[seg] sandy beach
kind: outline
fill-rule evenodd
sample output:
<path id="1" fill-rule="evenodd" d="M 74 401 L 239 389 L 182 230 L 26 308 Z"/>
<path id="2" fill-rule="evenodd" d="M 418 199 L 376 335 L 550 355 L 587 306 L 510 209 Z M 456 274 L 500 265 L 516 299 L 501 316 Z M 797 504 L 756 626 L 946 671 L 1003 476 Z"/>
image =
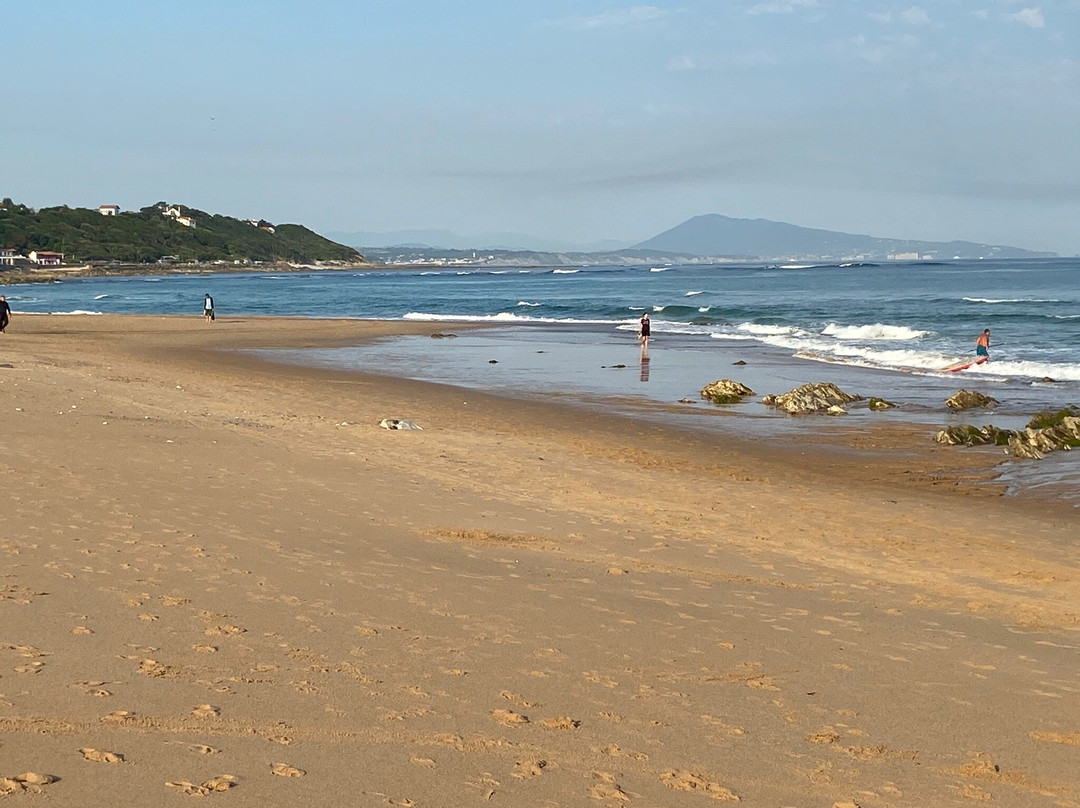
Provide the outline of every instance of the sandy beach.
<path id="1" fill-rule="evenodd" d="M 187 804 L 194 796 L 230 805 L 567 806 L 688 806 L 740 801 L 750 806 L 1080 806 L 1080 567 L 1076 507 L 1004 495 L 992 479 L 998 454 L 935 446 L 920 428 L 875 429 L 831 444 L 821 430 L 779 446 L 680 431 L 629 419 L 587 417 L 566 403 L 543 404 L 382 376 L 274 365 L 229 348 L 343 346 L 384 334 L 446 331 L 438 324 L 290 319 L 23 315 L 0 338 L 0 803 L 74 806 Z M 423 431 L 381 430 L 382 418 L 411 418 Z"/>

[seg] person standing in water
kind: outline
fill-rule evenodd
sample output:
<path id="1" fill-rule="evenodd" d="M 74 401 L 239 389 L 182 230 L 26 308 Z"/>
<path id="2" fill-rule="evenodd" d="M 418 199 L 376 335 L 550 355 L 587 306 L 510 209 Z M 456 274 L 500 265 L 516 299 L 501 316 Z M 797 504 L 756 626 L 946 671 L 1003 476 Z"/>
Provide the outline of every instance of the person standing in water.
<path id="1" fill-rule="evenodd" d="M 210 322 L 215 319 L 214 310 L 214 303 L 213 299 L 209 293 L 206 293 L 204 299 L 204 318 L 206 322 Z"/>
<path id="2" fill-rule="evenodd" d="M 983 333 L 978 336 L 976 340 L 976 350 L 977 358 L 987 360 L 989 359 L 990 329 L 985 329 Z"/>
<path id="3" fill-rule="evenodd" d="M 648 312 L 644 312 L 640 320 L 639 327 L 639 335 L 643 349 L 647 349 L 650 335 L 651 333 L 651 324 Z"/>

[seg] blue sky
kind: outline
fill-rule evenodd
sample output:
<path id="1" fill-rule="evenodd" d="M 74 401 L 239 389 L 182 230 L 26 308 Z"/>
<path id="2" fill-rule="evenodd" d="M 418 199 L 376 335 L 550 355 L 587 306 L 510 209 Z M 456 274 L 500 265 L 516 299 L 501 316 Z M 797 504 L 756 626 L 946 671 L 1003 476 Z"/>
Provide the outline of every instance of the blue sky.
<path id="1" fill-rule="evenodd" d="M 1080 255 L 1080 0 L 923 0 L 917 5 L 869 0 L 781 0 L 623 5 L 580 0 L 437 2 L 241 2 L 193 0 L 168 6 L 139 1 L 21 3 L 0 3 L 0 48 L 5 66 L 0 89 L 0 194 L 34 206 L 115 203 L 130 209 L 166 200 L 234 216 L 304 223 L 322 232 L 444 229 L 462 233 L 509 231 L 575 243 L 643 240 L 696 214 L 715 213 L 890 237 L 968 239 Z"/>

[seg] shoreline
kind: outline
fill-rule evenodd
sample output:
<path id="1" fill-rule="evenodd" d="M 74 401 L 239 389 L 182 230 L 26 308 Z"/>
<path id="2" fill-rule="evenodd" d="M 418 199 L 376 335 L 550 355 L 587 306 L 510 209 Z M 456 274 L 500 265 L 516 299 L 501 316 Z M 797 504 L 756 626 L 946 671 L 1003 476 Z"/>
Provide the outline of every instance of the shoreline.
<path id="1" fill-rule="evenodd" d="M 63 804 L 88 805 L 105 789 L 122 801 L 155 800 L 224 775 L 237 805 L 393 801 L 420 805 L 670 803 L 710 796 L 753 804 L 970 804 L 971 798 L 1048 808 L 1080 800 L 1075 754 L 1079 725 L 1080 565 L 1076 564 L 1075 510 L 1012 498 L 970 481 L 993 468 L 990 456 L 917 443 L 906 430 L 877 429 L 845 444 L 826 434 L 781 448 L 622 418 L 586 419 L 578 408 L 357 371 L 298 368 L 235 352 L 233 348 L 332 346 L 397 334 L 459 330 L 446 324 L 241 317 L 100 316 L 19 318 L 1 341 L 0 388 L 6 486 L 0 495 L 7 574 L 0 584 L 0 777 L 30 771 L 60 779 L 35 787 Z M 380 430 L 383 417 L 413 418 L 424 431 Z M 100 762 L 79 749 L 120 754 L 121 763 Z"/>

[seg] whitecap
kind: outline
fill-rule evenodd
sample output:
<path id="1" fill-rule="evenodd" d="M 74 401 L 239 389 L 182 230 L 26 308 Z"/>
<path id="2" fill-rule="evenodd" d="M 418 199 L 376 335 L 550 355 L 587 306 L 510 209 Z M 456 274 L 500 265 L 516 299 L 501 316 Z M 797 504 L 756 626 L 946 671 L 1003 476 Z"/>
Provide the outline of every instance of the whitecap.
<path id="1" fill-rule="evenodd" d="M 581 271 L 578 269 L 554 269 L 552 274 L 575 274 Z"/>
<path id="2" fill-rule="evenodd" d="M 650 269 L 650 272 L 654 272 L 654 273 L 666 271 L 669 267 L 654 267 Z"/>
<path id="3" fill-rule="evenodd" d="M 706 306 L 704 307 L 699 307 L 698 310 L 701 313 L 706 313 L 711 310 L 712 306 Z"/>
<path id="4" fill-rule="evenodd" d="M 842 326 L 831 322 L 822 332 L 823 335 L 834 337 L 841 340 L 912 340 L 928 335 L 929 331 L 912 329 L 904 326 L 897 326 L 879 323 L 867 325 L 849 326 Z"/>
<path id="5" fill-rule="evenodd" d="M 519 301 L 517 304 L 518 307 L 538 307 L 542 305 L 541 303 L 537 303 L 525 301 Z"/>
<path id="6" fill-rule="evenodd" d="M 1002 299 L 986 298 L 964 297 L 962 299 L 966 302 L 989 304 L 1031 303 L 1058 303 L 1065 302 L 1057 299 L 1023 298 L 1012 298 Z"/>
<path id="7" fill-rule="evenodd" d="M 100 300 L 108 297 L 111 295 L 105 294 L 99 294 L 101 295 L 97 295 L 92 299 L 96 300 Z"/>
<path id="8" fill-rule="evenodd" d="M 610 325 L 614 323 L 632 323 L 636 324 L 636 320 L 632 321 L 626 320 L 618 321 L 590 319 L 536 317 L 523 316 L 512 312 L 503 312 L 491 315 L 465 315 L 439 314 L 423 312 L 407 312 L 402 319 L 414 321 L 443 322 L 509 323 L 550 323 L 583 324 L 593 325 L 598 324 Z"/>
<path id="9" fill-rule="evenodd" d="M 700 295 L 704 293 L 703 291 L 689 291 L 683 295 L 687 297 Z"/>

